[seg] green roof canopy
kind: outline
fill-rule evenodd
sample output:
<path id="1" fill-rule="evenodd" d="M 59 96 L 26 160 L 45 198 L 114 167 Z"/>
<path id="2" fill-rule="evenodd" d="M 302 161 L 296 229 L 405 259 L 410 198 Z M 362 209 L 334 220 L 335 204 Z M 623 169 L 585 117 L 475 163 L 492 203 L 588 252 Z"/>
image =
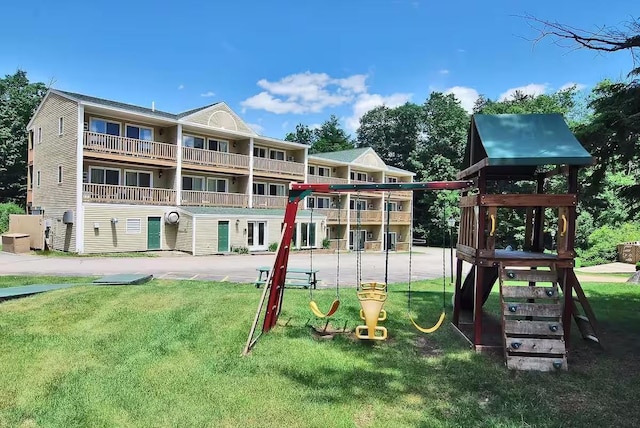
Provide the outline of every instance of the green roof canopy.
<path id="1" fill-rule="evenodd" d="M 486 158 L 488 166 L 526 166 L 559 165 L 563 164 L 580 166 L 593 164 L 593 158 L 584 148 L 572 133 L 561 114 L 504 114 L 492 115 L 474 114 L 472 118 L 470 131 L 465 156 L 465 168 Z"/>

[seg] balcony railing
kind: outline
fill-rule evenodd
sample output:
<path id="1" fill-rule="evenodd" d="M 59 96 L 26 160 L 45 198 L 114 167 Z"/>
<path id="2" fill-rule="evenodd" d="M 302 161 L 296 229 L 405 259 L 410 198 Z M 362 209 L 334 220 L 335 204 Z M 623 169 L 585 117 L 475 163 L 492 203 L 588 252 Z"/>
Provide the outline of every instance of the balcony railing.
<path id="1" fill-rule="evenodd" d="M 253 195 L 253 208 L 285 208 L 287 204 L 288 198 L 285 196 L 277 196 L 257 195 Z"/>
<path id="2" fill-rule="evenodd" d="M 84 148 L 91 152 L 109 154 L 116 154 L 140 158 L 142 158 L 176 161 L 176 146 L 172 144 L 141 140 L 93 132 L 84 131 Z"/>
<path id="3" fill-rule="evenodd" d="M 391 211 L 390 214 L 390 222 L 410 223 L 411 219 L 411 213 L 409 212 Z M 385 221 L 386 219 L 386 212 L 385 214 Z"/>
<path id="4" fill-rule="evenodd" d="M 174 205 L 176 200 L 176 194 L 175 190 L 169 189 L 126 186 L 88 183 L 83 183 L 83 201 L 88 202 L 117 203 L 146 204 L 153 205 Z"/>
<path id="5" fill-rule="evenodd" d="M 270 159 L 258 157 L 254 157 L 254 171 L 259 171 L 289 175 L 304 176 L 305 170 L 304 164 L 295 162 Z"/>
<path id="6" fill-rule="evenodd" d="M 340 215 L 340 222 L 346 224 L 347 220 L 347 212 L 345 209 L 341 210 L 333 208 L 313 208 L 314 216 L 317 212 L 318 215 L 325 216 L 328 222 L 333 222 L 337 223 Z"/>
<path id="7" fill-rule="evenodd" d="M 245 170 L 249 168 L 249 156 L 240 154 L 223 152 L 189 147 L 183 147 L 182 163 L 188 164 L 223 167 L 226 168 L 241 169 Z"/>
<path id="8" fill-rule="evenodd" d="M 181 199 L 182 205 L 189 206 L 210 206 L 233 207 L 248 207 L 248 195 L 244 194 L 217 192 L 183 190 Z"/>
<path id="9" fill-rule="evenodd" d="M 331 177 L 312 175 L 308 175 L 308 180 L 307 180 L 309 184 L 321 183 L 325 184 L 347 184 L 348 180 L 343 178 Z"/>
<path id="10" fill-rule="evenodd" d="M 360 222 L 382 222 L 382 211 L 378 210 L 360 210 Z M 358 211 L 356 210 L 350 210 L 350 215 L 351 221 L 357 221 Z"/>

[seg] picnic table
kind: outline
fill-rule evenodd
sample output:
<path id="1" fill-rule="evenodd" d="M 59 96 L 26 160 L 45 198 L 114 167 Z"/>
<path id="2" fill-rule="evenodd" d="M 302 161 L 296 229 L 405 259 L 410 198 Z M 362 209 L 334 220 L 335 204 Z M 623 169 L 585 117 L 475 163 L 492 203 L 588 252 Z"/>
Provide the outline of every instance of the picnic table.
<path id="1" fill-rule="evenodd" d="M 316 290 L 317 280 L 317 275 L 318 269 L 300 268 L 288 268 L 285 277 L 285 286 L 297 286 L 305 288 L 305 289 L 311 287 Z M 255 282 L 256 289 L 267 283 L 271 266 L 262 266 L 255 269 L 259 272 L 259 274 Z"/>

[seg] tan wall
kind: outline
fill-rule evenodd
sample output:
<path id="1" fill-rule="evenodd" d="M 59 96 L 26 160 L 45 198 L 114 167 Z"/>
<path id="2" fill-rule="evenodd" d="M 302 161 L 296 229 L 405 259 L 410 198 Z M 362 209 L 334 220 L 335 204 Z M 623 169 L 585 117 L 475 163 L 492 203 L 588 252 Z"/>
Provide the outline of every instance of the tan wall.
<path id="1" fill-rule="evenodd" d="M 83 166 L 83 171 L 86 177 L 87 184 L 90 180 L 89 169 L 91 166 L 98 167 L 106 167 L 120 170 L 120 175 L 121 185 L 125 185 L 125 170 L 135 170 L 149 172 L 153 172 L 153 182 L 152 184 L 154 188 L 174 189 L 175 170 L 163 170 L 149 166 L 143 165 L 127 165 L 89 160 L 85 160 Z M 162 177 L 160 177 L 160 171 L 162 171 Z"/>
<path id="2" fill-rule="evenodd" d="M 180 210 L 180 219 L 179 223 L 177 227 L 177 233 L 175 247 L 176 250 L 185 252 L 192 253 L 193 249 L 193 218 L 191 214 Z"/>
<path id="3" fill-rule="evenodd" d="M 218 221 L 229 221 L 229 230 L 230 238 L 229 242 L 230 250 L 236 247 L 246 247 L 246 237 L 243 232 L 246 228 L 246 219 L 241 219 L 237 229 L 235 224 L 236 220 L 234 216 L 222 216 L 218 217 L 198 216 L 196 219 L 196 237 L 195 241 L 196 245 L 196 255 L 205 255 L 218 253 Z"/>
<path id="4" fill-rule="evenodd" d="M 90 118 L 102 119 L 111 121 L 112 122 L 116 122 L 120 124 L 120 136 L 126 136 L 126 124 L 142 126 L 153 129 L 153 141 L 174 144 L 176 143 L 177 126 L 168 124 L 165 126 L 160 126 L 153 124 L 146 123 L 136 118 L 129 119 L 120 117 L 111 116 L 107 116 L 89 111 L 90 110 L 85 110 L 84 120 L 87 124 L 90 131 Z"/>
<path id="5" fill-rule="evenodd" d="M 161 250 L 175 250 L 180 226 L 168 225 L 164 222 L 164 214 L 168 211 L 176 209 L 170 207 L 136 206 L 97 204 L 84 204 L 85 210 L 85 253 L 92 253 L 139 251 L 147 251 L 147 217 L 161 217 Z M 141 218 L 141 228 L 140 233 L 126 233 L 126 218 Z M 111 223 L 112 218 L 118 218 L 116 225 Z M 98 229 L 94 228 L 94 223 L 98 223 Z M 184 218 L 181 214 L 181 223 Z"/>
<path id="6" fill-rule="evenodd" d="M 31 128 L 34 132 L 34 163 L 33 206 L 43 208 L 45 221 L 51 225 L 49 241 L 55 250 L 76 251 L 76 244 L 75 240 L 76 226 L 72 224 L 67 225 L 62 222 L 63 213 L 67 210 L 73 210 L 75 222 L 77 220 L 76 197 L 76 168 L 78 107 L 76 103 L 51 92 L 37 114 Z M 63 166 L 63 183 L 57 183 L 58 166 Z M 58 131 L 58 121 L 60 117 L 64 118 L 64 130 L 61 136 Z M 38 143 L 38 128 L 42 128 L 42 141 Z M 40 170 L 40 186 L 37 185 L 37 174 Z"/>
<path id="7" fill-rule="evenodd" d="M 236 130 L 247 133 L 254 133 L 254 131 L 245 124 L 239 116 L 222 104 L 218 104 L 184 117 L 183 120 L 194 123 L 215 127 L 220 127 L 225 129 Z"/>

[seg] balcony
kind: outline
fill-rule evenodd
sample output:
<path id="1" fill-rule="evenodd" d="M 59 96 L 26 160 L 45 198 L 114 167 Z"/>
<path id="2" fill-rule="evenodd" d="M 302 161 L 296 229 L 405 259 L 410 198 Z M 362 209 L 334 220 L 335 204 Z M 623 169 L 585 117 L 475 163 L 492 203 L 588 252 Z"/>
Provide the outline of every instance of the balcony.
<path id="1" fill-rule="evenodd" d="M 286 196 L 279 196 L 257 195 L 253 195 L 253 208 L 274 208 L 283 209 L 286 207 L 288 199 Z"/>
<path id="2" fill-rule="evenodd" d="M 390 223 L 410 223 L 411 221 L 411 213 L 409 212 L 395 211 L 391 211 L 390 214 Z M 386 212 L 385 214 L 385 222 L 386 220 Z"/>
<path id="3" fill-rule="evenodd" d="M 196 167 L 197 169 L 212 170 L 227 170 L 233 172 L 248 172 L 249 168 L 249 156 L 240 154 L 223 152 L 189 147 L 182 147 L 182 162 L 185 167 Z"/>
<path id="4" fill-rule="evenodd" d="M 341 224 L 346 224 L 347 220 L 347 210 L 343 209 L 342 210 L 336 209 L 318 208 L 314 208 L 313 213 L 326 217 L 328 223 L 338 223 L 339 216 Z"/>
<path id="5" fill-rule="evenodd" d="M 382 211 L 378 210 L 360 210 L 360 219 L 361 223 L 378 223 L 382 222 Z M 358 216 L 358 210 L 350 210 L 350 218 L 352 222 L 357 222 Z"/>
<path id="6" fill-rule="evenodd" d="M 141 140 L 93 132 L 84 131 L 84 146 L 86 156 L 103 159 L 133 161 L 148 164 L 174 166 L 176 161 L 176 146 L 172 144 Z"/>
<path id="7" fill-rule="evenodd" d="M 144 204 L 142 205 L 175 205 L 176 199 L 176 194 L 175 190 L 169 189 L 126 186 L 88 183 L 83 183 L 83 201 L 88 202 L 111 203 Z"/>
<path id="8" fill-rule="evenodd" d="M 218 192 L 196 191 L 186 190 L 182 192 L 181 204 L 187 206 L 205 206 L 228 207 L 248 207 L 249 200 L 248 195 L 244 194 Z"/>
<path id="9" fill-rule="evenodd" d="M 308 180 L 307 180 L 309 184 L 315 184 L 319 183 L 326 184 L 348 184 L 348 180 L 343 178 L 331 177 L 312 175 L 308 175 Z"/>
<path id="10" fill-rule="evenodd" d="M 254 173 L 261 175 L 280 177 L 285 176 L 295 178 L 305 177 L 305 167 L 303 163 L 270 159 L 258 157 L 254 157 L 254 161 L 253 165 Z"/>
<path id="11" fill-rule="evenodd" d="M 413 198 L 413 192 L 411 191 L 395 191 L 390 193 L 392 199 L 396 199 L 409 200 Z"/>

